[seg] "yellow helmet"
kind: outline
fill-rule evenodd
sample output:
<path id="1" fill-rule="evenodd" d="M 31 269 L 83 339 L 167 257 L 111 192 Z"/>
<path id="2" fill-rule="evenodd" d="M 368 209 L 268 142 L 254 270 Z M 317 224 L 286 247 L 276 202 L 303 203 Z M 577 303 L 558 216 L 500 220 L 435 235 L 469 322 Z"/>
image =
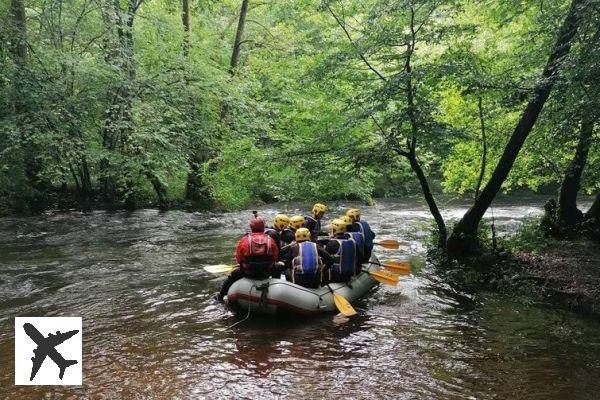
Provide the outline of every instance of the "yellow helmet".
<path id="1" fill-rule="evenodd" d="M 345 215 L 338 218 L 341 220 L 347 225 L 352 225 L 353 223 L 353 219 L 347 215 Z"/>
<path id="2" fill-rule="evenodd" d="M 345 222 L 340 219 L 334 219 L 331 223 L 331 232 L 334 236 L 341 233 L 345 233 L 346 231 L 347 226 Z"/>
<path id="3" fill-rule="evenodd" d="M 289 226 L 294 229 L 296 230 L 300 228 L 304 225 L 305 220 L 303 216 L 299 215 L 298 215 L 291 217 L 289 220 Z"/>
<path id="4" fill-rule="evenodd" d="M 353 208 L 347 210 L 346 215 L 352 218 L 353 222 L 359 221 L 361 216 L 360 210 L 355 208 Z"/>
<path id="5" fill-rule="evenodd" d="M 311 235 L 310 231 L 306 228 L 298 228 L 295 233 L 295 238 L 297 242 L 301 242 L 310 240 L 311 239 Z"/>
<path id="6" fill-rule="evenodd" d="M 327 212 L 327 208 L 324 204 L 320 203 L 317 203 L 313 205 L 312 211 L 313 215 L 316 215 L 320 213 L 325 214 L 323 213 Z"/>
<path id="7" fill-rule="evenodd" d="M 290 223 L 290 219 L 287 215 L 281 214 L 279 214 L 274 217 L 273 222 L 273 226 L 278 229 L 281 230 L 285 229 L 289 224 Z"/>

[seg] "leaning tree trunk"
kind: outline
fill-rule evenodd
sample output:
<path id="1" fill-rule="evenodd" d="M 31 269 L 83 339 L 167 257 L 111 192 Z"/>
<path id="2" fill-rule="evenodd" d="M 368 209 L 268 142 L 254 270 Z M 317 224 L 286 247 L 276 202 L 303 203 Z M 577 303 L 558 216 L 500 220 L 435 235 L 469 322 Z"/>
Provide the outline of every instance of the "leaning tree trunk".
<path id="1" fill-rule="evenodd" d="M 574 157 L 567 168 L 561 186 L 559 196 L 557 215 L 559 224 L 564 228 L 571 228 L 577 225 L 583 218 L 583 213 L 577 208 L 577 197 L 581 184 L 581 177 L 587 161 L 587 158 L 591 143 L 594 124 L 593 121 L 587 114 L 583 119 L 580 131 L 579 138 Z"/>
<path id="2" fill-rule="evenodd" d="M 415 50 L 416 36 L 415 23 L 414 25 L 415 15 L 414 8 L 410 7 L 411 21 L 410 27 L 411 39 L 407 46 L 405 64 L 406 82 L 407 113 L 409 118 L 411 129 L 411 136 L 407 143 L 409 148 L 407 153 L 407 157 L 413 171 L 416 175 L 420 183 L 423 194 L 436 223 L 438 232 L 438 243 L 442 249 L 447 237 L 447 229 L 434 197 L 431 191 L 426 177 L 416 157 L 417 138 L 420 124 L 418 117 L 418 111 L 415 96 L 416 89 L 413 81 L 412 58 Z"/>
<path id="3" fill-rule="evenodd" d="M 229 73 L 232 77 L 235 75 L 239 60 L 244 29 L 245 27 L 245 23 L 249 2 L 249 0 L 243 0 L 241 7 L 240 14 L 237 27 L 232 51 L 232 55 L 230 60 Z M 229 111 L 229 105 L 224 101 L 221 105 L 220 119 L 223 121 L 225 120 L 227 116 Z"/>
<path id="4" fill-rule="evenodd" d="M 476 185 L 475 192 L 475 200 L 479 197 L 481 187 L 485 174 L 487 162 L 487 142 L 485 122 L 483 110 L 483 103 L 481 95 L 479 95 L 478 100 L 478 107 L 480 123 L 481 138 L 482 144 L 482 155 L 481 162 L 480 171 Z"/>
<path id="5" fill-rule="evenodd" d="M 447 235 L 447 229 L 444 220 L 438 207 L 425 175 L 417 159 L 414 151 L 411 151 L 407 157 L 413 170 L 417 177 L 421 187 L 423 195 L 433 216 L 437 226 L 438 240 L 439 247 L 442 248 L 446 241 Z"/>
<path id="6" fill-rule="evenodd" d="M 473 205 L 456 225 L 447 243 L 448 254 L 452 257 L 460 256 L 466 250 L 465 245 L 476 233 L 480 221 L 506 179 L 524 143 L 532 129 L 558 77 L 559 66 L 563 58 L 569 53 L 573 39 L 579 27 L 584 6 L 588 0 L 572 0 L 571 6 L 561 28 L 557 41 L 544 69 L 541 79 L 534 91 L 534 96 L 529 102 L 504 150 L 502 155 L 490 179 Z"/>
<path id="7" fill-rule="evenodd" d="M 238 65 L 244 28 L 245 27 L 245 23 L 249 0 L 243 0 L 237 27 L 236 34 L 233 47 L 232 54 L 230 61 L 229 73 L 233 76 Z"/>

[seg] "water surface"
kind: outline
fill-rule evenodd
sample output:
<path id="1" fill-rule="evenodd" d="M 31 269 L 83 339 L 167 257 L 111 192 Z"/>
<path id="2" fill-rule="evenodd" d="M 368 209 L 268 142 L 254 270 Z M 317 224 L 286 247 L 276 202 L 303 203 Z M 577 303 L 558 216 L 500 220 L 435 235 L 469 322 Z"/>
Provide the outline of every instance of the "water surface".
<path id="1" fill-rule="evenodd" d="M 471 302 L 458 302 L 439 283 L 427 265 L 394 288 L 382 287 L 356 305 L 359 314 L 345 324 L 335 324 L 331 315 L 314 319 L 272 319 L 255 316 L 230 329 L 238 319 L 212 300 L 223 279 L 203 272 L 202 265 L 232 261 L 234 244 L 245 227 L 249 212 L 218 214 L 143 210 L 134 212 L 51 213 L 37 218 L 0 218 L 0 398 L 80 397 L 103 398 L 324 398 L 463 399 L 596 399 L 600 388 L 600 323 L 565 312 L 521 304 L 496 295 L 484 295 Z M 14 316 L 83 316 L 84 383 L 82 387 L 14 387 Z M 412 258 L 421 265 L 430 217 L 420 201 L 381 201 L 375 206 L 361 208 L 380 238 L 400 238 L 406 245 L 396 251 L 377 249 L 380 259 Z M 494 208 L 494 219 L 500 231 L 512 230 L 523 218 L 541 213 L 542 198 L 505 201 Z M 298 212 L 297 205 L 271 205 L 258 211 L 269 217 L 279 211 Z M 445 203 L 446 217 L 458 217 L 466 210 L 464 204 Z M 353 203 L 333 205 L 334 214 Z"/>

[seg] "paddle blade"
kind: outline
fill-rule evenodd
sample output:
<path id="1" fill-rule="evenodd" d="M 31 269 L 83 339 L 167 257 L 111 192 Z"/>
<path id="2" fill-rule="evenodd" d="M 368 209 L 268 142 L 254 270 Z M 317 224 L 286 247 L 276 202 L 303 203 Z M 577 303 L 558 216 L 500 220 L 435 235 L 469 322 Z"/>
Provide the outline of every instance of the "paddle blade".
<path id="1" fill-rule="evenodd" d="M 380 270 L 382 271 L 369 271 L 369 274 L 376 280 L 381 283 L 386 284 L 392 286 L 396 286 L 399 280 L 399 276 L 388 271 Z"/>
<path id="2" fill-rule="evenodd" d="M 226 273 L 231 271 L 237 267 L 236 265 L 232 265 L 220 264 L 218 265 L 212 265 L 206 266 L 205 265 L 204 270 L 210 273 L 216 273 L 214 274 L 221 273 Z"/>
<path id="3" fill-rule="evenodd" d="M 392 249 L 399 249 L 400 246 L 398 241 L 396 240 L 389 239 L 385 240 L 382 240 L 378 242 L 373 243 L 380 246 L 381 246 L 385 248 Z"/>
<path id="4" fill-rule="evenodd" d="M 352 307 L 350 303 L 341 295 L 337 293 L 333 292 L 333 297 L 335 305 L 342 315 L 349 317 L 357 314 L 356 310 Z"/>
<path id="5" fill-rule="evenodd" d="M 410 262 L 406 261 L 385 261 L 381 263 L 381 265 L 390 270 L 401 274 L 405 272 L 411 273 L 411 266 Z"/>

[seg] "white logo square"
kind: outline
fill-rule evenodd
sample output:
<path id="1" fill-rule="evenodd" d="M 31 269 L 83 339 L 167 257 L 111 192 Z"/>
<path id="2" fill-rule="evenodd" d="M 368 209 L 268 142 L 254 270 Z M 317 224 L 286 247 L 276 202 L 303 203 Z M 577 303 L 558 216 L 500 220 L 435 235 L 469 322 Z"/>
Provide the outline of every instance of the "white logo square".
<path id="1" fill-rule="evenodd" d="M 82 385 L 82 317 L 15 317 L 15 385 Z"/>

